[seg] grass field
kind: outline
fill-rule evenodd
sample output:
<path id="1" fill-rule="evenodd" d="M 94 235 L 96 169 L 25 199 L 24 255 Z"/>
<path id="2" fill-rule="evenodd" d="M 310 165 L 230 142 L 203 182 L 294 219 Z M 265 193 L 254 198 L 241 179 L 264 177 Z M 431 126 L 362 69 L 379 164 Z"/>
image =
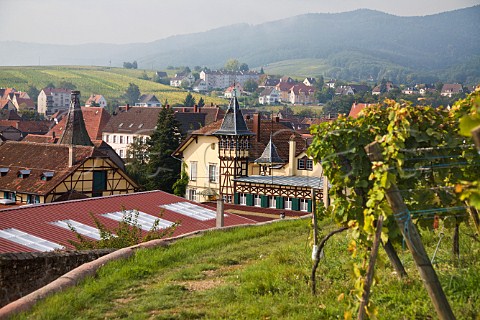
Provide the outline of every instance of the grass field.
<path id="1" fill-rule="evenodd" d="M 271 63 L 264 67 L 264 71 L 268 74 L 286 75 L 290 75 L 294 78 L 298 80 L 302 80 L 306 77 L 316 77 L 325 73 L 331 66 L 322 59 L 291 59 L 293 60 L 288 60 Z"/>
<path id="2" fill-rule="evenodd" d="M 37 67 L 0 67 L 0 87 L 13 87 L 19 90 L 25 91 L 31 84 L 40 90 L 50 83 L 57 84 L 62 81 L 67 81 L 73 83 L 81 93 L 84 101 L 93 93 L 104 95 L 108 102 L 114 100 L 122 101 L 122 96 L 130 83 L 135 83 L 139 88 L 142 94 L 151 93 L 155 94 L 162 103 L 167 99 L 170 104 L 182 103 L 187 93 L 185 91 L 172 87 L 160 84 L 152 81 L 139 79 L 145 71 L 148 77 L 152 78 L 155 71 L 145 70 L 100 67 L 63 66 Z M 211 103 L 220 105 L 224 105 L 228 103 L 225 99 L 207 96 L 194 93 L 193 95 L 197 101 L 202 97 L 207 105 Z"/>
<path id="3" fill-rule="evenodd" d="M 352 300 L 348 299 L 349 292 L 353 287 L 351 268 L 352 259 L 347 250 L 349 236 L 345 233 L 336 235 L 327 242 L 325 254 L 317 271 L 317 296 L 311 296 L 309 278 L 311 270 L 310 220 L 286 220 L 265 226 L 210 232 L 202 236 L 181 240 L 167 247 L 139 251 L 127 261 L 117 261 L 104 266 L 96 277 L 87 279 L 77 286 L 37 304 L 31 312 L 15 317 L 19 319 L 255 319 L 343 319 L 344 311 L 350 308 Z M 457 319 L 477 319 L 480 315 L 480 290 L 480 244 L 469 236 L 474 232 L 468 228 L 461 228 L 461 259 L 453 263 L 451 259 L 452 235 L 448 231 L 440 244 L 436 259 L 435 267 Z M 376 267 L 377 284 L 371 292 L 371 299 L 379 309 L 379 319 L 436 319 L 435 312 L 409 253 L 400 247 L 397 248 L 408 273 L 408 279 L 400 280 L 395 276 L 382 249 Z M 440 235 L 426 230 L 421 236 L 431 257 Z M 336 228 L 328 220 L 320 223 L 322 236 Z"/>

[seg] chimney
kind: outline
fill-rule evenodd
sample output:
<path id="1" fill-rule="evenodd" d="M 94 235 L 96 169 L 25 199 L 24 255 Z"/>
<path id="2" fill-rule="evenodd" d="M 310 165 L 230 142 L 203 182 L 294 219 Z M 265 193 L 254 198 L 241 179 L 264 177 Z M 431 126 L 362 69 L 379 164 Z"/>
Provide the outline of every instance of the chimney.
<path id="1" fill-rule="evenodd" d="M 130 108 L 129 104 L 127 102 L 125 109 L 125 111 L 128 111 Z"/>
<path id="2" fill-rule="evenodd" d="M 276 123 L 279 123 L 280 122 L 280 118 L 278 116 L 274 116 L 276 117 L 274 118 Z"/>
<path id="3" fill-rule="evenodd" d="M 56 138 L 56 134 L 54 130 L 52 133 L 52 138 L 55 139 Z"/>
<path id="4" fill-rule="evenodd" d="M 288 174 L 289 176 L 293 176 L 294 175 L 295 161 L 296 145 L 295 136 L 293 133 L 290 137 L 289 142 L 289 165 Z"/>
<path id="5" fill-rule="evenodd" d="M 166 109 L 169 109 L 170 107 L 170 105 L 168 103 L 166 106 Z"/>
<path id="6" fill-rule="evenodd" d="M 195 104 L 193 108 L 193 111 L 194 113 L 198 113 L 198 105 Z"/>
<path id="7" fill-rule="evenodd" d="M 219 228 L 224 226 L 224 203 L 223 199 L 218 199 L 217 201 L 216 220 L 216 227 Z"/>
<path id="8" fill-rule="evenodd" d="M 261 121 L 259 113 L 255 113 L 253 116 L 253 131 L 256 135 L 256 141 L 259 142 L 260 140 L 260 131 Z"/>
<path id="9" fill-rule="evenodd" d="M 74 163 L 74 154 L 73 145 L 69 145 L 68 148 L 69 148 L 68 152 L 69 150 L 68 159 L 68 163 L 69 167 L 72 167 Z"/>

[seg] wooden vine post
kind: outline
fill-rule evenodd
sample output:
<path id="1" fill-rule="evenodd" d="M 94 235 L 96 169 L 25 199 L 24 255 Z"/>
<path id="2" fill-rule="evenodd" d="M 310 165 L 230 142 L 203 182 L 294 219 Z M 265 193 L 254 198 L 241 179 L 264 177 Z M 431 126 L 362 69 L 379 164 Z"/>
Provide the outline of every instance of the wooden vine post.
<path id="1" fill-rule="evenodd" d="M 369 300 L 370 288 L 373 280 L 374 272 L 374 268 L 376 260 L 378 253 L 379 246 L 381 241 L 381 234 L 383 223 L 383 215 L 380 215 L 377 221 L 375 237 L 373 243 L 373 247 L 370 254 L 370 259 L 365 278 L 364 286 L 364 290 L 362 296 L 360 304 L 358 316 L 357 320 L 363 320 L 365 317 Z"/>
<path id="2" fill-rule="evenodd" d="M 415 263 L 429 295 L 432 301 L 437 314 L 440 319 L 445 320 L 455 319 L 454 315 L 444 292 L 439 281 L 436 273 L 425 250 L 419 234 L 414 224 L 412 223 L 410 214 L 406 205 L 403 200 L 398 188 L 395 184 L 391 183 L 387 189 L 385 196 L 393 212 L 393 215 L 398 226 L 413 257 Z M 383 157 L 380 145 L 376 141 L 364 147 L 370 161 L 383 161 Z"/>

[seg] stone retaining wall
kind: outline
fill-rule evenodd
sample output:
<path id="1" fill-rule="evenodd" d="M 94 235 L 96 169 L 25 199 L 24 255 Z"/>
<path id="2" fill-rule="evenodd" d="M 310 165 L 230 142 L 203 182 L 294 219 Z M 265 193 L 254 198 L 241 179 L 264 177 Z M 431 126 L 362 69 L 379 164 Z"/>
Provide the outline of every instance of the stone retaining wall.
<path id="1" fill-rule="evenodd" d="M 39 252 L 12 253 L 0 254 L 0 307 L 18 299 L 42 287 L 56 279 L 62 275 L 83 264 L 99 258 L 113 251 L 113 249 L 101 249 L 103 250 L 80 251 Z"/>

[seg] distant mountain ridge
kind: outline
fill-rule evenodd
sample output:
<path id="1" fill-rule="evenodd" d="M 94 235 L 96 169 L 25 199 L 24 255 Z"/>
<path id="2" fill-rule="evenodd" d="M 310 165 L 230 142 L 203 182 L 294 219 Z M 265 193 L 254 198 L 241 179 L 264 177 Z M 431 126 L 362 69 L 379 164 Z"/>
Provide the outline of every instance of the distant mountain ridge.
<path id="1" fill-rule="evenodd" d="M 125 61 L 137 60 L 140 68 L 164 68 L 169 65 L 207 66 L 211 68 L 221 67 L 229 58 L 236 58 L 254 68 L 281 61 L 296 59 L 321 59 L 328 66 L 324 71 L 336 76 L 346 72 L 346 76 L 353 79 L 361 79 L 370 76 L 377 78 L 391 70 L 398 77 L 405 77 L 411 73 L 427 75 L 446 73 L 459 80 L 480 80 L 480 5 L 423 17 L 402 17 L 366 9 L 334 14 L 312 13 L 257 25 L 238 24 L 193 34 L 174 36 L 149 43 L 139 43 L 120 45 L 107 44 L 59 45 L 30 44 L 15 42 L 0 42 L 0 65 L 107 65 L 120 66 Z"/>

